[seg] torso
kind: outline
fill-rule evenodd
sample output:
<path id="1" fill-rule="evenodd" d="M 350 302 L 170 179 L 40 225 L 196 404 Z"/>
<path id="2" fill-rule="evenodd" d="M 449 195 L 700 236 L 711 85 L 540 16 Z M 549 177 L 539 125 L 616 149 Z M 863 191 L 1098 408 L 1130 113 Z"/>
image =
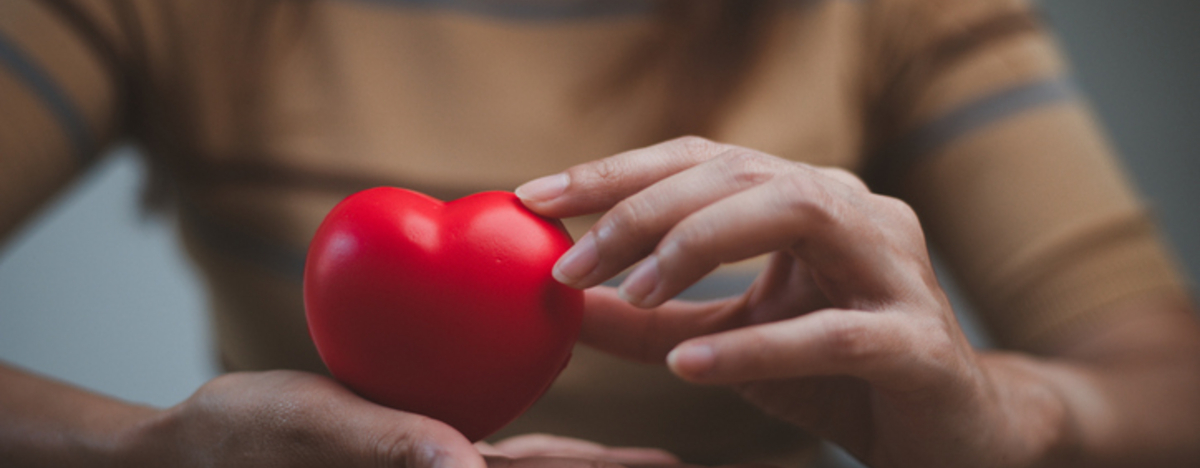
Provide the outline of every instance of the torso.
<path id="1" fill-rule="evenodd" d="M 646 130 L 657 125 L 661 79 L 653 76 L 627 93 L 593 101 L 581 98 L 596 89 L 597 81 L 642 43 L 653 22 L 646 12 L 552 20 L 504 17 L 347 1 L 316 2 L 308 22 L 293 41 L 271 40 L 261 93 L 248 102 L 238 101 L 237 76 L 213 73 L 199 90 L 200 150 L 181 175 L 183 234 L 212 291 L 216 329 L 223 361 L 230 370 L 288 368 L 324 371 L 304 328 L 299 278 L 304 248 L 325 212 L 352 190 L 382 184 L 411 187 L 448 200 L 479 190 L 512 189 L 522 182 L 591 160 L 652 143 Z M 662 367 L 627 363 L 581 347 L 565 372 L 538 405 L 499 435 L 536 431 L 573 435 L 612 444 L 664 447 L 694 462 L 723 463 L 757 460 L 793 464 L 811 456 L 812 440 L 793 427 L 766 417 L 725 388 L 684 385 Z M 855 2 L 826 1 L 790 8 L 779 22 L 764 54 L 709 137 L 799 161 L 857 169 L 863 124 Z M 248 112 L 261 116 L 256 140 L 239 139 L 238 125 Z M 195 52 L 199 60 L 218 62 L 226 52 L 214 48 Z M 576 238 L 594 218 L 567 221 Z M 743 268 L 717 273 L 741 282 L 748 275 Z"/>

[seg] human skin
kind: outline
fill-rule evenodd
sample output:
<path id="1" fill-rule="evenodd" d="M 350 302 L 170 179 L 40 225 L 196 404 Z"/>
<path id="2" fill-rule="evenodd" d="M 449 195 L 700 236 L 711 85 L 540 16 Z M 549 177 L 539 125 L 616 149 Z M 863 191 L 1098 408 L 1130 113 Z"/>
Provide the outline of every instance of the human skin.
<path id="1" fill-rule="evenodd" d="M 120 402 L 5 366 L 0 368 L 0 465 L 19 467 L 250 467 L 331 467 L 484 468 L 620 468 L 625 465 L 678 465 L 678 459 L 661 450 L 637 448 L 612 448 L 572 439 L 539 435 L 514 437 L 495 444 L 473 444 L 451 427 L 432 419 L 379 406 L 358 397 L 331 379 L 311 373 L 288 371 L 230 373 L 210 381 L 187 400 L 171 408 L 159 409 Z"/>
<path id="2" fill-rule="evenodd" d="M 917 218 L 902 201 L 872 194 L 850 173 L 791 162 L 743 148 L 687 137 L 583 165 L 517 189 L 530 208 L 555 218 L 611 210 L 558 264 L 555 277 L 572 286 L 588 288 L 651 255 L 619 288 L 588 289 L 582 341 L 622 357 L 666 364 L 684 379 L 701 384 L 730 385 L 766 411 L 837 443 L 872 466 L 1195 466 L 1200 455 L 1200 334 L 1189 304 L 1151 297 L 1120 304 L 1089 334 L 1035 355 L 976 351 L 967 344 L 933 275 Z M 0 365 L 0 459 L 7 466 L 399 466 L 422 468 L 562 468 L 674 463 L 675 458 L 658 450 L 609 448 L 563 438 L 532 436 L 476 447 L 443 423 L 368 403 L 326 377 L 291 371 L 228 374 L 205 385 L 189 399 L 167 410 L 131 405 Z M 743 296 L 697 305 L 668 299 L 717 265 L 762 253 L 775 256 L 766 271 Z"/>
<path id="3" fill-rule="evenodd" d="M 920 224 L 912 209 L 898 199 L 874 194 L 849 172 L 788 161 L 752 150 L 688 137 L 584 164 L 525 184 L 516 191 L 530 209 L 550 217 L 567 217 L 608 211 L 555 266 L 555 277 L 566 284 L 588 289 L 582 341 L 628 359 L 666 364 L 679 377 L 700 384 L 729 385 L 763 410 L 837 443 L 873 467 L 1194 466 L 1200 462 L 1200 335 L 1192 304 L 1164 297 L 1145 297 L 1118 304 L 1090 332 L 1035 355 L 1010 352 L 980 352 L 969 345 L 932 270 Z M 770 265 L 741 297 L 693 304 L 669 299 L 721 264 L 761 255 L 772 254 Z M 641 261 L 618 288 L 594 287 Z"/>

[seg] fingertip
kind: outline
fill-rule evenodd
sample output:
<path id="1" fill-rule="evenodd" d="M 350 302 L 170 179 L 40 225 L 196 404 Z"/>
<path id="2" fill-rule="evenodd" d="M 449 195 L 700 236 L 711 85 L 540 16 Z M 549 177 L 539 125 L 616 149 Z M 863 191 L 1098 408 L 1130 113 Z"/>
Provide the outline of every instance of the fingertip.
<path id="1" fill-rule="evenodd" d="M 528 182 L 516 188 L 514 192 L 517 197 L 528 204 L 533 203 L 535 204 L 550 201 L 561 196 L 570 184 L 570 178 L 568 174 L 564 172 L 539 178 Z"/>
<path id="2" fill-rule="evenodd" d="M 473 444 L 478 452 L 485 457 L 493 456 L 498 457 L 506 456 L 506 453 L 494 446 L 484 441 L 480 441 Z"/>
<path id="3" fill-rule="evenodd" d="M 556 280 L 565 285 L 579 288 L 589 286 L 586 284 L 580 282 L 595 270 L 599 264 L 599 255 L 594 235 L 589 231 L 582 237 L 564 254 L 552 268 L 552 275 Z"/>
<path id="4" fill-rule="evenodd" d="M 652 255 L 640 263 L 620 286 L 618 292 L 621 299 L 635 306 L 645 308 L 655 306 L 652 296 L 659 284 L 660 278 L 657 256 Z"/>
<path id="5" fill-rule="evenodd" d="M 711 345 L 694 343 L 684 343 L 673 349 L 667 356 L 666 361 L 669 368 L 677 375 L 689 381 L 699 381 L 707 377 L 711 372 L 715 362 L 715 352 Z"/>
<path id="6" fill-rule="evenodd" d="M 594 296 L 594 299 L 607 302 L 620 300 L 620 297 L 617 288 L 600 284 L 599 286 L 592 287 L 585 290 L 585 295 L 590 297 Z"/>

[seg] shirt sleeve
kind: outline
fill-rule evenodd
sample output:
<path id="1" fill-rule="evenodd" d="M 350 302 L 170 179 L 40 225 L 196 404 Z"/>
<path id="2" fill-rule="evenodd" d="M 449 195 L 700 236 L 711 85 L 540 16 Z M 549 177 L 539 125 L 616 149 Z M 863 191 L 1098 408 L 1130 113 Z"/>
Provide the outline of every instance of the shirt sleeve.
<path id="1" fill-rule="evenodd" d="M 1035 351 L 1050 349 L 1054 344 L 1103 321 L 1112 304 L 1148 295 L 1187 295 L 1187 287 L 1158 233 L 1147 206 L 1134 191 L 1079 92 L 1074 87 L 1067 68 L 1030 4 L 1022 0 L 953 1 L 917 0 L 877 8 L 875 48 L 880 79 L 873 87 L 871 155 L 865 173 L 875 187 L 902 197 L 919 213 L 932 244 L 944 257 L 998 342 L 1005 346 Z"/>
<path id="2" fill-rule="evenodd" d="M 0 0 L 0 241 L 5 238 L 40 205 L 84 169 L 123 132 L 121 119 L 125 70 L 116 43 L 115 24 L 103 20 L 112 3 L 88 0 Z"/>

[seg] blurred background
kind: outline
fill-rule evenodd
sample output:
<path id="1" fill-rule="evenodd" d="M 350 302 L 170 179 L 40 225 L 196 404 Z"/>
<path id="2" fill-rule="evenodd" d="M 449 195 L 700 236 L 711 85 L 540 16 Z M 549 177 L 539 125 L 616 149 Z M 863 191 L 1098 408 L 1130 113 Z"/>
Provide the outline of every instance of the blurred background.
<path id="1" fill-rule="evenodd" d="M 0 250 L 0 359 L 94 390 L 136 402 L 167 407 L 183 399 L 217 372 L 209 346 L 205 302 L 201 287 L 181 251 L 171 219 L 143 219 L 137 200 L 145 169 L 132 148 L 118 148 L 42 212 Z M 1041 0 L 1041 8 L 1075 65 L 1076 79 L 1094 105 L 1141 190 L 1156 209 L 1166 233 L 1192 279 L 1200 278 L 1200 3 L 1182 0 Z"/>

